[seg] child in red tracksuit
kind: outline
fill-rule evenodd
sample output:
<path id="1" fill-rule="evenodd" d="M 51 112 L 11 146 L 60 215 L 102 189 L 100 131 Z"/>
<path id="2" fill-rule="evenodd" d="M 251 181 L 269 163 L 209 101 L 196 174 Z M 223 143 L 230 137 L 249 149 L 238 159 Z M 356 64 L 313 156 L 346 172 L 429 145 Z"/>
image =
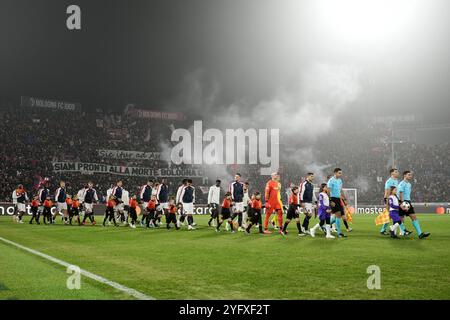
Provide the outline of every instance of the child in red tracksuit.
<path id="1" fill-rule="evenodd" d="M 136 207 L 137 209 L 138 204 L 136 195 L 134 195 L 129 201 L 129 211 L 131 219 L 131 222 L 130 227 L 135 228 L 136 228 L 137 214 Z"/>
<path id="2" fill-rule="evenodd" d="M 220 232 L 220 227 L 223 222 L 226 221 L 229 223 L 231 230 L 232 234 L 233 233 L 235 232 L 231 215 L 231 211 L 230 210 L 232 202 L 232 197 L 231 192 L 227 192 L 224 197 L 224 199 L 221 206 L 220 218 L 216 228 L 216 232 Z"/>
<path id="3" fill-rule="evenodd" d="M 169 200 L 169 207 L 167 217 L 166 219 L 167 229 L 170 229 L 170 223 L 172 223 L 174 224 L 176 229 L 178 230 L 180 229 L 177 224 L 176 214 L 178 210 L 178 208 L 175 204 L 175 200 L 172 196 Z"/>
<path id="4" fill-rule="evenodd" d="M 69 223 L 72 224 L 72 220 L 75 215 L 77 217 L 77 221 L 80 226 L 81 222 L 79 218 L 79 209 L 80 203 L 77 195 L 74 195 L 72 202 L 72 209 L 69 216 Z"/>
<path id="5" fill-rule="evenodd" d="M 249 234 L 251 228 L 254 224 L 258 224 L 259 228 L 259 233 L 263 234 L 262 219 L 261 213 L 262 205 L 261 196 L 260 192 L 255 192 L 252 196 L 250 203 L 249 217 L 250 221 L 246 229 L 246 233 Z"/>
<path id="6" fill-rule="evenodd" d="M 44 224 L 47 224 L 46 219 L 48 220 L 48 223 L 52 223 L 53 220 L 51 210 L 53 203 L 50 199 L 49 195 L 44 202 L 43 218 Z"/>
<path id="7" fill-rule="evenodd" d="M 34 219 L 38 225 L 39 223 L 40 225 L 39 218 L 38 209 L 39 205 L 38 196 L 34 196 L 32 201 L 31 204 L 31 209 L 32 217 L 29 223 L 30 224 L 34 223 L 33 222 Z"/>
<path id="8" fill-rule="evenodd" d="M 146 212 L 147 210 L 146 221 L 146 227 L 149 228 L 150 228 L 150 226 L 154 227 L 156 218 L 155 215 L 157 202 L 156 200 L 156 196 L 154 195 L 153 194 L 150 200 L 147 205 Z"/>
<path id="9" fill-rule="evenodd" d="M 298 235 L 303 236 L 307 234 L 303 233 L 301 228 L 300 221 L 299 211 L 298 210 L 301 206 L 300 204 L 298 194 L 299 196 L 299 187 L 295 186 L 291 188 L 291 194 L 289 198 L 289 207 L 286 215 L 286 219 L 283 227 L 281 231 L 281 235 L 285 235 L 289 232 L 287 232 L 287 228 L 291 220 L 295 219 L 298 231 Z"/>
<path id="10" fill-rule="evenodd" d="M 109 217 L 109 223 L 112 220 L 115 226 L 118 226 L 115 219 L 114 212 L 114 207 L 115 207 L 117 203 L 114 195 L 110 195 L 109 199 L 108 199 L 106 208 L 105 213 L 104 221 L 103 222 L 103 226 L 106 226 L 106 222 Z"/>

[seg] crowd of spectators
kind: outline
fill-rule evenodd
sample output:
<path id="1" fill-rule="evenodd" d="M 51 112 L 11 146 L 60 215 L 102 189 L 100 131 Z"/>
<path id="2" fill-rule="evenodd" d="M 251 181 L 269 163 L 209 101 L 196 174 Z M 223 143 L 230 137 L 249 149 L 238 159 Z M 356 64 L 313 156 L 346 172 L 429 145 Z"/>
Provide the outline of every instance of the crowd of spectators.
<path id="1" fill-rule="evenodd" d="M 120 178 L 124 180 L 124 185 L 133 195 L 149 178 L 158 179 L 162 177 L 128 176 L 120 176 L 103 173 L 90 174 L 81 172 L 54 172 L 52 162 L 59 161 L 100 163 L 112 165 L 157 168 L 177 167 L 162 158 L 149 160 L 104 158 L 98 154 L 97 149 L 105 149 L 150 152 L 162 152 L 166 146 L 170 146 L 171 121 L 152 120 L 133 117 L 125 114 L 114 114 L 99 110 L 89 113 L 24 107 L 2 106 L 0 116 L 2 123 L 0 130 L 1 141 L 0 148 L 0 201 L 10 201 L 12 192 L 20 182 L 30 194 L 34 193 L 44 178 L 48 178 L 51 189 L 55 189 L 59 180 L 67 180 L 68 193 L 74 193 L 89 181 L 93 181 L 100 194 L 105 195 L 108 188 Z M 307 159 L 298 158 L 294 161 L 283 158 L 286 151 L 281 149 L 280 170 L 284 190 L 292 183 L 299 183 L 302 177 L 310 170 L 314 170 L 317 176 L 316 183 L 324 182 L 336 166 L 343 169 L 344 187 L 357 189 L 359 203 L 377 204 L 381 203 L 385 181 L 392 163 L 391 153 L 389 141 L 386 137 L 386 128 L 374 127 L 364 128 L 356 126 L 346 126 L 346 129 L 323 136 L 314 144 Z M 414 174 L 413 199 L 418 202 L 449 202 L 450 168 L 450 147 L 448 143 L 438 145 L 420 144 L 407 142 L 395 145 L 395 162 L 400 170 L 412 170 Z M 260 167 L 256 165 L 227 165 L 225 174 L 194 178 L 194 184 L 200 187 L 197 193 L 197 202 L 206 202 L 207 188 L 217 177 L 230 180 L 236 172 L 242 173 L 244 180 L 250 182 L 250 189 L 262 192 L 269 177 L 260 175 Z M 173 194 L 181 180 L 186 177 L 168 177 L 169 188 Z M 181 165 L 181 169 L 194 166 Z M 190 124 L 176 123 L 182 127 Z M 224 181 L 223 186 L 227 186 L 230 181 Z"/>

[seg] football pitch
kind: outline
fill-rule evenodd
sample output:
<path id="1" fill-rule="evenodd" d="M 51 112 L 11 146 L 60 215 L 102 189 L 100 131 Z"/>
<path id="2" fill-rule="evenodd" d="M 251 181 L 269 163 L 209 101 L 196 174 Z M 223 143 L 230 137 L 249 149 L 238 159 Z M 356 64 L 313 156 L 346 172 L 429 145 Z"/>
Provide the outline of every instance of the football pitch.
<path id="1" fill-rule="evenodd" d="M 56 225 L 28 225 L 29 217 L 24 218 L 25 224 L 13 223 L 11 217 L 0 217 L 0 237 L 77 266 L 92 273 L 157 299 L 450 299 L 450 215 L 418 215 L 424 231 L 431 231 L 431 237 L 420 241 L 415 232 L 406 239 L 391 239 L 378 233 L 379 227 L 374 224 L 375 215 L 354 215 L 353 230 L 346 239 L 325 239 L 320 231 L 315 238 L 297 236 L 295 223 L 291 223 L 288 236 L 283 237 L 276 233 L 269 235 L 258 235 L 255 229 L 250 236 L 243 233 L 230 234 L 224 230 L 219 234 L 207 225 L 208 216 L 194 216 L 198 225 L 196 231 L 156 229 L 132 229 L 128 227 L 76 226 L 63 226 L 59 218 Z M 127 293 L 81 275 L 81 289 L 68 290 L 66 282 L 71 275 L 67 273 L 65 267 L 0 240 L 0 299 L 135 299 Z M 366 269 L 373 265 L 380 267 L 381 289 L 368 289 L 367 280 L 371 276 Z M 405 223 L 409 230 L 414 230 L 411 224 L 409 220 Z M 311 220 L 312 227 L 318 220 Z"/>

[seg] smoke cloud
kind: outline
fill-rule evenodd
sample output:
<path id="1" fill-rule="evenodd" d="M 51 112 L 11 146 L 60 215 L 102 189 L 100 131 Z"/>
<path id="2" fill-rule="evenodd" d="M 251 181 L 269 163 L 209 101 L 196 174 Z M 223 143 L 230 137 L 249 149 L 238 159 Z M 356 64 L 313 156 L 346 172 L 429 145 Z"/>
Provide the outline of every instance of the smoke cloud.
<path id="1" fill-rule="evenodd" d="M 329 133 L 337 127 L 336 119 L 343 113 L 352 113 L 353 104 L 362 96 L 361 70 L 353 65 L 339 65 L 327 63 L 315 63 L 303 71 L 297 79 L 290 82 L 289 86 L 281 87 L 268 98 L 254 104 L 247 103 L 244 98 L 229 105 L 221 105 L 219 101 L 220 85 L 201 68 L 186 75 L 179 96 L 174 99 L 172 105 L 182 106 L 186 114 L 194 119 L 203 120 L 205 130 L 207 126 L 222 130 L 235 128 L 280 129 L 280 141 L 283 145 L 285 153 L 281 155 L 281 161 L 299 165 L 303 170 L 315 172 L 321 182 L 326 178 L 325 170 L 327 166 L 317 161 L 314 155 L 314 144 L 317 139 Z M 231 178 L 223 166 L 215 166 L 206 170 L 216 176 Z M 192 128 L 187 129 L 192 133 Z"/>

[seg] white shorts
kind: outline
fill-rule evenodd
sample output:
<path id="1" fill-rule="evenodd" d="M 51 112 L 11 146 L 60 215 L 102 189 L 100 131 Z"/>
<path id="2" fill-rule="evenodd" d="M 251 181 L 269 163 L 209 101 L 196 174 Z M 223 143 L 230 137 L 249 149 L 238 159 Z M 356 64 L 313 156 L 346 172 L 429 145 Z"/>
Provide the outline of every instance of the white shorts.
<path id="1" fill-rule="evenodd" d="M 168 209 L 169 208 L 168 203 L 161 203 L 157 206 L 157 210 L 160 211 L 164 209 Z"/>
<path id="2" fill-rule="evenodd" d="M 57 206 L 57 210 L 60 212 L 62 212 L 62 210 L 67 210 L 67 203 L 63 202 L 65 203 L 59 203 L 58 201 Z"/>
<path id="3" fill-rule="evenodd" d="M 314 211 L 313 204 L 311 203 L 304 203 L 304 207 L 302 212 L 304 213 L 308 213 L 312 214 Z"/>
<path id="4" fill-rule="evenodd" d="M 17 208 L 18 212 L 24 212 L 26 211 L 26 207 L 24 203 L 17 203 Z"/>
<path id="5" fill-rule="evenodd" d="M 124 211 L 124 203 L 120 203 L 115 206 L 115 210 L 120 211 Z"/>
<path id="6" fill-rule="evenodd" d="M 194 208 L 193 203 L 183 203 L 183 210 L 185 214 L 193 214 L 194 210 Z"/>
<path id="7" fill-rule="evenodd" d="M 237 212 L 243 212 L 244 210 L 244 203 L 242 202 L 236 202 L 234 205 L 234 211 Z"/>
<path id="8" fill-rule="evenodd" d="M 90 212 L 89 213 L 93 212 L 93 204 L 91 203 L 84 203 L 85 208 L 86 212 Z"/>

